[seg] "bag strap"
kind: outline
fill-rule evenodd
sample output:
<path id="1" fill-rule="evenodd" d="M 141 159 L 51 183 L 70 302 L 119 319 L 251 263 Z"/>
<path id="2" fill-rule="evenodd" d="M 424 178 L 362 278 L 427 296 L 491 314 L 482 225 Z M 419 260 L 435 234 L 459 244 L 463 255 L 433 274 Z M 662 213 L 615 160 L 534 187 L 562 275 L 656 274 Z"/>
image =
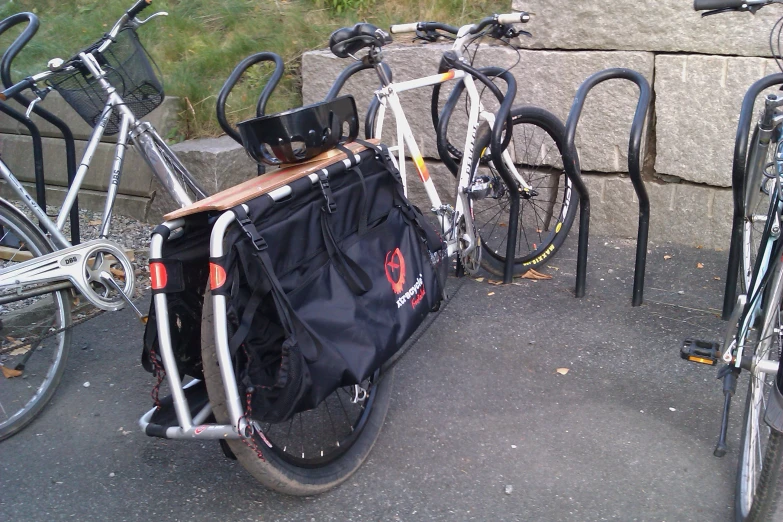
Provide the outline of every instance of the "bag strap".
<path id="1" fill-rule="evenodd" d="M 430 226 L 422 222 L 420 218 L 421 214 L 416 208 L 412 206 L 408 200 L 401 195 L 401 190 L 399 196 L 402 196 L 402 204 L 400 208 L 404 216 L 412 222 L 420 232 L 429 251 L 434 252 L 440 251 L 443 247 L 443 243 L 439 234 Z"/>
<path id="2" fill-rule="evenodd" d="M 373 150 L 383 163 L 386 168 L 394 177 L 399 184 L 402 185 L 402 179 L 398 169 L 391 160 L 390 153 L 387 147 L 383 145 L 376 145 L 368 141 L 359 138 L 355 138 L 354 141 L 369 149 Z"/>
<path id="3" fill-rule="evenodd" d="M 352 259 L 344 254 L 335 239 L 328 223 L 328 215 L 323 209 L 320 220 L 322 233 L 326 249 L 335 268 L 340 274 L 352 292 L 358 296 L 366 294 L 372 287 L 372 281 L 365 271 Z"/>
<path id="4" fill-rule="evenodd" d="M 257 260 L 267 279 L 270 286 L 270 291 L 283 328 L 287 336 L 295 338 L 294 322 L 298 323 L 311 339 L 316 351 L 314 355 L 303 354 L 306 360 L 311 363 L 317 361 L 322 351 L 323 345 L 317 335 L 299 316 L 287 296 L 275 274 L 271 259 L 267 252 L 267 245 L 241 204 L 232 209 L 241 227 L 250 239 L 254 247 L 251 253 L 249 248 L 243 248 L 240 242 L 234 245 L 238 253 L 246 274 L 252 274 L 253 259 Z M 255 289 L 263 287 L 262 281 L 248 281 Z"/>

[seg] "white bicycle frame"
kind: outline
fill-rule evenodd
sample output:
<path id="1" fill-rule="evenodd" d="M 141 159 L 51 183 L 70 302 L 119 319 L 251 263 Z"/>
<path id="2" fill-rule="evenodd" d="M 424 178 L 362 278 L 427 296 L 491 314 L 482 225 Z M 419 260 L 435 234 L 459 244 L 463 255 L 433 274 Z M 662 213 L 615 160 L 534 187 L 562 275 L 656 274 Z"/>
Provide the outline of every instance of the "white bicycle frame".
<path id="1" fill-rule="evenodd" d="M 380 102 L 373 136 L 382 140 L 383 120 L 388 107 L 395 116 L 397 145 L 388 149 L 395 154 L 405 190 L 407 195 L 407 182 L 405 160 L 405 146 L 410 152 L 410 156 L 431 203 L 431 209 L 438 217 L 448 248 L 448 254 L 452 255 L 459 250 L 459 239 L 469 239 L 468 250 L 474 248 L 476 243 L 473 233 L 473 216 L 464 210 L 468 207 L 466 188 L 470 185 L 471 176 L 470 167 L 473 161 L 476 132 L 482 121 L 486 121 L 491 130 L 495 123 L 495 114 L 484 109 L 473 77 L 462 70 L 451 70 L 444 73 L 407 81 L 387 84 L 374 93 Z M 453 79 L 460 80 L 465 86 L 470 105 L 464 153 L 460 167 L 456 200 L 453 208 L 442 203 L 412 132 L 399 99 L 399 93 L 406 91 L 443 83 Z M 462 60 L 461 51 L 467 39 L 472 36 L 468 31 L 474 26 L 469 25 L 461 27 L 451 50 Z M 503 160 L 509 171 L 513 173 L 522 190 L 531 188 L 515 168 L 511 155 L 507 148 L 502 154 Z M 466 221 L 466 231 L 469 238 L 456 238 L 457 225 L 463 216 Z"/>

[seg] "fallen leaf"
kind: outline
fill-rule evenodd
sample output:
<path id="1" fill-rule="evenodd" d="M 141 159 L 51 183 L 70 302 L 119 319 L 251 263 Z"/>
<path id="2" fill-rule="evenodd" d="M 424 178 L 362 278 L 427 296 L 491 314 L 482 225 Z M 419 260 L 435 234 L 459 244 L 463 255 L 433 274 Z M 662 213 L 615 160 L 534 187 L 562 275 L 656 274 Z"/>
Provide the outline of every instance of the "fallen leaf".
<path id="1" fill-rule="evenodd" d="M 124 270 L 118 269 L 113 267 L 111 268 L 110 269 L 111 273 L 116 277 L 123 279 L 125 279 L 125 274 Z"/>
<path id="2" fill-rule="evenodd" d="M 497 286 L 498 286 L 503 284 L 502 281 L 494 280 L 488 280 L 487 282 L 490 284 Z"/>
<path id="3" fill-rule="evenodd" d="M 23 355 L 30 351 L 31 347 L 30 343 L 25 345 L 17 348 L 11 351 L 9 355 L 14 356 Z"/>
<path id="4" fill-rule="evenodd" d="M 484 278 L 483 277 L 480 277 L 475 279 L 477 282 L 483 282 L 484 280 Z"/>
<path id="5" fill-rule="evenodd" d="M 713 279 L 717 281 L 719 281 L 722 279 L 718 276 L 714 276 Z"/>
<path id="6" fill-rule="evenodd" d="M 556 372 L 561 375 L 565 375 L 570 371 L 569 368 L 557 368 Z"/>
<path id="7" fill-rule="evenodd" d="M 540 273 L 532 269 L 530 269 L 520 277 L 524 279 L 541 280 L 548 280 L 552 279 L 552 275 L 544 274 Z"/>
<path id="8" fill-rule="evenodd" d="M 697 263 L 696 268 L 700 269 L 704 268 L 704 265 L 701 263 Z"/>
<path id="9" fill-rule="evenodd" d="M 10 379 L 16 377 L 18 377 L 22 375 L 22 371 L 17 370 L 13 369 L 7 368 L 5 366 L 1 366 L 3 367 L 0 367 L 5 378 Z"/>
<path id="10" fill-rule="evenodd" d="M 696 247 L 697 249 L 701 249 L 704 247 L 701 245 L 697 245 Z"/>
<path id="11" fill-rule="evenodd" d="M 88 225 L 94 226 L 101 225 L 102 221 L 100 220 L 92 220 L 88 222 Z"/>
<path id="12" fill-rule="evenodd" d="M 665 255 L 663 256 L 664 260 L 667 260 L 672 259 L 673 256 L 669 255 Z"/>
<path id="13" fill-rule="evenodd" d="M 490 292 L 486 295 L 490 296 L 495 295 L 495 292 Z"/>

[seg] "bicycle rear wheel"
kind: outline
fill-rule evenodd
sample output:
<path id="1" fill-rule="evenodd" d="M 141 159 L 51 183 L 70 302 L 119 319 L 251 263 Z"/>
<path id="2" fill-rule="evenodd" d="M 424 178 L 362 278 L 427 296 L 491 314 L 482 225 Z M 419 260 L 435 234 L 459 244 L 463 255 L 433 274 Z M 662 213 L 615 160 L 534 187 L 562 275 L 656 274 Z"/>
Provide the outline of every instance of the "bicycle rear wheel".
<path id="1" fill-rule="evenodd" d="M 0 440 L 9 437 L 31 422 L 50 400 L 63 374 L 71 339 L 71 330 L 57 331 L 70 325 L 71 319 L 69 291 L 65 290 L 43 292 L 39 295 L 20 298 L 17 293 L 18 287 L 0 288 L 0 362 L 2 373 L 0 377 Z M 28 259 L 51 252 L 51 246 L 38 228 L 9 202 L 0 199 L 0 269 L 5 269 Z M 26 286 L 22 289 L 28 294 L 40 287 Z"/>
<path id="2" fill-rule="evenodd" d="M 254 435 L 252 443 L 234 439 L 226 441 L 241 465 L 266 487 L 285 494 L 301 496 L 322 493 L 338 485 L 350 477 L 366 459 L 381 431 L 390 403 L 393 380 L 393 370 L 380 372 L 361 384 L 368 394 L 364 400 L 353 402 L 352 388 L 340 388 L 330 395 L 315 409 L 296 414 L 288 421 L 277 424 L 257 423 L 255 427 L 264 436 Z M 212 293 L 207 289 L 202 316 L 202 357 L 205 382 L 216 422 L 230 424 L 223 383 L 217 361 L 214 340 Z M 258 453 L 251 445 L 256 445 L 263 457 L 259 457 Z"/>
<path id="3" fill-rule="evenodd" d="M 515 186 L 520 193 L 520 205 L 513 275 L 517 276 L 543 265 L 551 259 L 563 243 L 575 218 L 577 207 L 571 182 L 566 175 L 562 157 L 565 149 L 565 128 L 556 116 L 545 110 L 532 107 L 518 107 L 511 110 L 513 125 L 513 156 L 517 172 L 531 188 L 529 192 Z M 479 158 L 475 157 L 472 183 L 479 176 L 488 177 L 495 188 L 493 195 L 477 200 L 471 199 L 474 222 L 480 236 L 483 250 L 481 265 L 491 273 L 502 277 L 507 254 L 510 198 L 509 188 L 490 163 L 488 171 L 478 168 Z M 477 134 L 475 150 L 481 151 L 482 157 L 489 158 L 490 129 L 484 124 Z"/>
<path id="4" fill-rule="evenodd" d="M 783 520 L 783 507 L 779 502 L 783 487 L 783 435 L 771 429 L 764 421 L 768 398 L 775 384 L 775 375 L 759 372 L 749 371 L 750 378 L 742 427 L 735 499 L 735 518 L 738 522 L 755 521 L 753 522 Z M 744 355 L 751 351 L 757 360 L 780 360 L 781 353 L 780 320 L 780 294 L 776 291 L 777 295 L 765 306 L 764 328 L 751 328 L 744 343 Z M 772 267 L 781 268 L 776 262 Z"/>

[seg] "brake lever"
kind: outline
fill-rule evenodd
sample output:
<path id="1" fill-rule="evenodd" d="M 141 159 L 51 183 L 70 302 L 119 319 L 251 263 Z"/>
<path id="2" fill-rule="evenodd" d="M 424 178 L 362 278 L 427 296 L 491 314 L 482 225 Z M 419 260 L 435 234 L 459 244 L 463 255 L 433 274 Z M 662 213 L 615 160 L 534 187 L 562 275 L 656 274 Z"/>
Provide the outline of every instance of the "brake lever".
<path id="1" fill-rule="evenodd" d="M 415 34 L 414 41 L 419 40 L 423 40 L 430 43 L 435 43 L 439 38 L 443 38 L 451 40 L 456 40 L 452 37 L 438 32 L 434 30 L 430 30 L 424 31 L 416 30 Z"/>
<path id="2" fill-rule="evenodd" d="M 36 94 L 36 98 L 31 101 L 27 108 L 25 116 L 28 120 L 36 104 L 44 100 L 49 92 L 53 89 L 51 86 L 47 87 L 44 89 L 40 89 L 36 86 L 34 86 L 30 89 Z"/>
<path id="3" fill-rule="evenodd" d="M 169 12 L 162 11 L 153 14 L 145 19 L 140 21 L 137 17 L 129 21 L 129 25 L 136 29 L 147 23 L 153 19 L 157 17 L 164 16 L 168 16 Z"/>

